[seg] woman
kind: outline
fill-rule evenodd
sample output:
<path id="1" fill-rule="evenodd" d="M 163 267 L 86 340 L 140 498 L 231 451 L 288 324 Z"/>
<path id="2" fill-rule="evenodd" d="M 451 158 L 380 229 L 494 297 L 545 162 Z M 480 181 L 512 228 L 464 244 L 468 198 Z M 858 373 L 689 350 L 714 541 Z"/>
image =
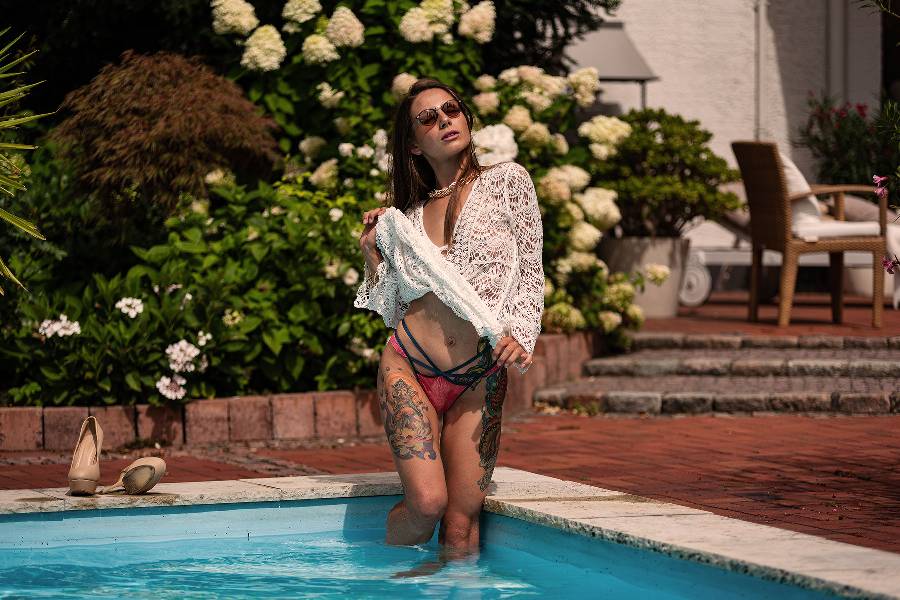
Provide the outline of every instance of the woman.
<path id="1" fill-rule="evenodd" d="M 543 309 L 542 224 L 533 184 L 525 168 L 511 161 L 488 168 L 479 166 L 471 138 L 472 112 L 453 89 L 433 79 L 419 79 L 397 108 L 391 138 L 393 161 L 390 205 L 404 213 L 425 242 L 434 245 L 508 329 L 491 350 L 487 337 L 481 337 L 471 323 L 457 315 L 431 291 L 411 301 L 383 311 L 386 324 L 394 330 L 382 354 L 376 383 L 385 428 L 406 496 L 388 514 L 386 542 L 392 545 L 427 543 L 440 520 L 439 540 L 446 548 L 466 552 L 477 550 L 479 542 L 479 516 L 499 450 L 501 411 L 506 391 L 507 367 L 514 364 L 523 372 L 529 367 Z M 375 224 L 386 208 L 365 212 L 360 244 L 366 260 L 365 277 L 354 305 L 376 309 L 377 299 L 390 293 L 392 267 L 375 244 Z"/>

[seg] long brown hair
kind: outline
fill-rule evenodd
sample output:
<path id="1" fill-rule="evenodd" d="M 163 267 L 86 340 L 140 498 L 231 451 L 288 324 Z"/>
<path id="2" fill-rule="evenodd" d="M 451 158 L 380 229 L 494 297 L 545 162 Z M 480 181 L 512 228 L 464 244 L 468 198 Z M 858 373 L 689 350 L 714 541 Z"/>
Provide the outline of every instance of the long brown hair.
<path id="1" fill-rule="evenodd" d="M 470 133 L 470 142 L 463 159 L 463 171 L 458 178 L 461 181 L 471 176 L 480 174 L 484 170 L 478 163 L 474 144 L 471 140 L 471 136 L 474 118 L 472 111 L 457 92 L 449 86 L 433 78 L 420 78 L 412 85 L 408 93 L 401 101 L 395 113 L 390 139 L 390 151 L 393 157 L 392 166 L 392 183 L 387 204 L 404 212 L 416 203 L 427 198 L 427 193 L 437 187 L 436 175 L 425 157 L 421 155 L 415 155 L 410 152 L 410 143 L 414 138 L 414 119 L 410 114 L 410 108 L 416 96 L 425 90 L 437 88 L 445 90 L 457 101 L 466 120 Z M 456 186 L 451 194 L 444 222 L 444 237 L 452 245 L 452 234 L 460 208 L 459 203 L 460 186 Z"/>

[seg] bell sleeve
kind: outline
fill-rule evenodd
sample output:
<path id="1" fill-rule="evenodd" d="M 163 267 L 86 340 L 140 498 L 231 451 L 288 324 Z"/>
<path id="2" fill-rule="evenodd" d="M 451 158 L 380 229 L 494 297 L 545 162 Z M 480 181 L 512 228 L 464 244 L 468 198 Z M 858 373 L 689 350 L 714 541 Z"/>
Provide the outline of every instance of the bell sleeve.
<path id="1" fill-rule="evenodd" d="M 515 268 L 518 282 L 513 288 L 511 297 L 507 304 L 506 319 L 511 335 L 524 349 L 528 354 L 532 354 L 540 331 L 544 302 L 543 237 L 542 221 L 534 185 L 528 171 L 518 163 L 512 163 L 507 173 L 505 189 L 506 189 L 511 227 L 517 248 L 518 264 Z"/>
<path id="2" fill-rule="evenodd" d="M 394 329 L 401 318 L 401 311 L 399 295 L 399 283 L 397 271 L 383 258 L 373 274 L 369 267 L 367 262 L 364 267 L 364 279 L 358 289 L 353 307 L 369 309 L 380 314 L 388 328 Z"/>

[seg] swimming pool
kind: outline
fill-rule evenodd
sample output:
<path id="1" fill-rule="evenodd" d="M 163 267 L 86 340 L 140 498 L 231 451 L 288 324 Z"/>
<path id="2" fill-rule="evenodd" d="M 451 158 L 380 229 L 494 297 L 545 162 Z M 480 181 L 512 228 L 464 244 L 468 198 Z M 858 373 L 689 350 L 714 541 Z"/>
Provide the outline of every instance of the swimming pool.
<path id="1" fill-rule="evenodd" d="M 163 598 L 307 597 L 327 599 L 409 597 L 512 598 L 536 597 L 553 598 L 571 597 L 698 599 L 747 598 L 809 599 L 834 597 L 600 540 L 593 540 L 504 516 L 487 514 L 484 520 L 484 550 L 477 558 L 440 564 L 436 539 L 419 547 L 393 547 L 383 544 L 384 516 L 399 496 L 362 498 L 83 511 L 3 516 L 0 521 L 4 549 L 0 549 L 0 596 L 98 598 L 144 597 Z"/>

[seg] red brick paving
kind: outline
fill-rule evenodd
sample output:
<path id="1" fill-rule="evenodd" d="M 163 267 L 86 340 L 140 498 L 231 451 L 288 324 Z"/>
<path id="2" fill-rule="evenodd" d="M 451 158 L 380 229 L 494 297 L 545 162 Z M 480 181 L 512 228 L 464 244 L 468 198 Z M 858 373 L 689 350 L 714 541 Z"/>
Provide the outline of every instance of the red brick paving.
<path id="1" fill-rule="evenodd" d="M 827 294 L 799 294 L 795 297 L 790 324 L 783 328 L 777 326 L 777 305 L 765 304 L 760 305 L 759 322 L 753 324 L 747 320 L 748 308 L 748 294 L 744 292 L 720 292 L 711 295 L 709 301 L 697 308 L 680 307 L 677 317 L 669 319 L 648 319 L 642 330 L 654 332 L 673 332 L 694 334 L 711 333 L 739 333 L 759 335 L 817 335 L 854 336 L 887 336 L 900 335 L 900 310 L 895 310 L 888 304 L 884 306 L 882 327 L 878 329 L 871 327 L 871 300 L 860 297 L 844 296 L 844 322 L 840 325 L 831 323 L 830 302 Z"/>
<path id="2" fill-rule="evenodd" d="M 564 415 L 534 415 L 505 426 L 498 464 L 707 510 L 714 513 L 883 550 L 900 552 L 900 416 L 817 416 L 799 415 L 658 417 L 650 418 L 585 417 Z M 303 448 L 242 450 L 243 467 L 205 458 L 202 450 L 193 450 L 195 457 L 173 456 L 167 460 L 170 470 L 165 482 L 199 481 L 270 476 L 261 461 L 270 460 L 296 464 L 299 472 L 351 473 L 393 470 L 393 461 L 385 442 L 321 449 Z M 65 486 L 68 464 L 35 465 L 9 464 L 40 453 L 0 453 L 0 489 Z M 111 477 L 129 461 L 119 459 L 104 461 L 104 482 Z M 258 472 L 253 470 L 253 460 L 259 461 Z"/>

